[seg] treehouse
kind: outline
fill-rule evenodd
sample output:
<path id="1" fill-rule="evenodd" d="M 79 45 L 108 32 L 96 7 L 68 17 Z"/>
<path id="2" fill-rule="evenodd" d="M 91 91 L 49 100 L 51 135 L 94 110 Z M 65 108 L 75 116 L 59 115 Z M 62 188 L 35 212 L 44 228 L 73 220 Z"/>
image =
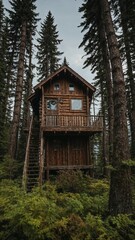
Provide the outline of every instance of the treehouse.
<path id="1" fill-rule="evenodd" d="M 24 166 L 23 179 L 24 185 L 30 189 L 37 184 L 42 185 L 45 179 L 49 179 L 49 175 L 63 169 L 77 169 L 90 171 L 92 167 L 92 163 L 90 151 L 90 139 L 93 134 L 102 132 L 102 116 L 94 116 L 90 114 L 90 109 L 92 100 L 92 96 L 95 91 L 95 88 L 72 69 L 65 65 L 47 78 L 42 81 L 34 87 L 34 93 L 30 95 L 29 100 L 31 104 L 33 112 L 28 132 L 28 136 L 25 160 Z"/>

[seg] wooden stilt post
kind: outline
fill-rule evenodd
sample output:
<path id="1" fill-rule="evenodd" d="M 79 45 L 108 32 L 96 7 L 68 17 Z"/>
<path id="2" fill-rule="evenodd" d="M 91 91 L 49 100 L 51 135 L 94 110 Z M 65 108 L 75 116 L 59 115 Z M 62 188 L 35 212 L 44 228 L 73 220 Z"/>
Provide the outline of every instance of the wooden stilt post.
<path id="1" fill-rule="evenodd" d="M 49 152 L 48 154 L 49 149 L 48 142 L 47 140 L 46 147 L 46 179 L 49 180 L 49 157 L 48 159 L 49 156 Z"/>

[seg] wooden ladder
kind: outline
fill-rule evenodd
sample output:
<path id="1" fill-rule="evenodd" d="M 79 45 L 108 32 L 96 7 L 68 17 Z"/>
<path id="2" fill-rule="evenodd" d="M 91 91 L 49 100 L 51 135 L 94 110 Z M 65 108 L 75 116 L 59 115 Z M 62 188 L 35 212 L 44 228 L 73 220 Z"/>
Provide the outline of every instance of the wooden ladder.
<path id="1" fill-rule="evenodd" d="M 32 116 L 30 124 L 28 137 L 26 151 L 24 166 L 23 175 L 23 186 L 25 190 L 30 191 L 34 186 L 38 186 L 39 178 L 39 123 L 35 122 L 34 118 Z"/>

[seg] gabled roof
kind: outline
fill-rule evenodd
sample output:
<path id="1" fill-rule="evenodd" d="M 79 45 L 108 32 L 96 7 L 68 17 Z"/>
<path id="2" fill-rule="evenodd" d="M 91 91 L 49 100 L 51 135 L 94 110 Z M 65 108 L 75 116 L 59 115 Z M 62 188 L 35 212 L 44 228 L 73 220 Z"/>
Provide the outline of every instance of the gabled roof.
<path id="1" fill-rule="evenodd" d="M 69 66 L 65 65 L 61 67 L 56 71 L 45 79 L 43 80 L 34 87 L 35 92 L 30 95 L 29 98 L 30 100 L 35 94 L 36 90 L 41 89 L 42 86 L 51 80 L 56 76 L 63 72 L 67 73 L 65 72 L 67 72 L 73 76 L 81 82 L 87 87 L 91 90 L 89 91 L 95 92 L 96 88 L 93 86 L 82 77 L 71 68 Z"/>

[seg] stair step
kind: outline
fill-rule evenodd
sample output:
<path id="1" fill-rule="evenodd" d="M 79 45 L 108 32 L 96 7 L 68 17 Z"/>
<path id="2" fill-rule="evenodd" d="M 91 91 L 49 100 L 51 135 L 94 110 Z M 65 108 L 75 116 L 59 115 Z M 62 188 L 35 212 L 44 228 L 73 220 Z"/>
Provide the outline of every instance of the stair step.
<path id="1" fill-rule="evenodd" d="M 30 141 L 29 146 L 29 155 L 27 171 L 27 177 L 28 175 L 27 182 L 27 190 L 30 191 L 34 186 L 38 186 L 39 178 L 39 155 L 40 157 L 39 148 L 40 142 L 39 138 L 40 134 L 40 126 L 38 121 L 35 121 L 35 119 L 33 119 L 31 131 Z"/>
<path id="2" fill-rule="evenodd" d="M 33 173 L 38 172 L 39 172 L 39 169 L 37 168 L 33 168 L 29 169 L 29 167 L 27 172 L 31 173 L 35 172 Z"/>
<path id="3" fill-rule="evenodd" d="M 29 165 L 29 167 L 39 167 L 39 164 L 35 163 L 37 162 L 33 163 L 35 162 L 30 162 Z"/>
<path id="4" fill-rule="evenodd" d="M 34 183 L 32 184 L 37 183 L 38 183 L 38 179 L 34 178 L 29 178 L 28 180 L 27 178 L 27 183 Z"/>
<path id="5" fill-rule="evenodd" d="M 32 175 L 32 174 L 39 175 L 39 171 L 34 172 L 36 171 L 28 171 L 27 174 Z"/>
<path id="6" fill-rule="evenodd" d="M 26 172 L 30 174 L 28 175 L 39 175 L 39 170 L 35 170 L 37 171 L 30 171 Z"/>
<path id="7" fill-rule="evenodd" d="M 31 183 L 35 182 L 38 182 L 38 177 L 36 178 L 28 178 L 27 181 L 29 183 L 33 182 Z"/>
<path id="8" fill-rule="evenodd" d="M 33 170 L 36 169 L 34 170 L 39 169 L 39 165 L 35 164 L 33 164 L 31 163 L 28 167 L 29 170 Z"/>
<path id="9" fill-rule="evenodd" d="M 31 172 L 36 172 L 34 171 L 39 172 L 39 169 L 34 168 L 36 169 L 34 169 L 32 168 L 28 168 L 28 171 Z"/>
<path id="10" fill-rule="evenodd" d="M 35 167 L 39 168 L 39 164 L 33 162 L 29 163 L 29 166 L 27 167 Z"/>
<path id="11" fill-rule="evenodd" d="M 29 175 L 27 179 L 31 179 L 32 181 L 32 179 L 37 180 L 39 178 L 39 174 L 35 175 Z"/>
<path id="12" fill-rule="evenodd" d="M 37 149 L 34 147 L 30 146 L 29 150 L 37 153 L 38 149 L 37 147 Z"/>
<path id="13" fill-rule="evenodd" d="M 30 156 L 29 161 L 29 163 L 35 162 L 33 163 L 38 163 L 38 159 L 36 157 L 36 159 L 32 157 L 32 159 Z M 39 156 L 38 157 L 39 159 Z"/>

